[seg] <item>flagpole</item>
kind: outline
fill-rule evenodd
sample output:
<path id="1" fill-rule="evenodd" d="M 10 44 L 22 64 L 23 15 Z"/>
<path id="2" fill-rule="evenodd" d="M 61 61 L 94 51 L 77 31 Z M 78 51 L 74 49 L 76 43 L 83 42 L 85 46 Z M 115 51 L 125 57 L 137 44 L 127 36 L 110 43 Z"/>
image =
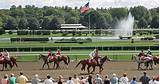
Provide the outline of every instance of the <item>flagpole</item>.
<path id="1" fill-rule="evenodd" d="M 89 14 L 89 35 L 90 33 L 90 12 Z"/>

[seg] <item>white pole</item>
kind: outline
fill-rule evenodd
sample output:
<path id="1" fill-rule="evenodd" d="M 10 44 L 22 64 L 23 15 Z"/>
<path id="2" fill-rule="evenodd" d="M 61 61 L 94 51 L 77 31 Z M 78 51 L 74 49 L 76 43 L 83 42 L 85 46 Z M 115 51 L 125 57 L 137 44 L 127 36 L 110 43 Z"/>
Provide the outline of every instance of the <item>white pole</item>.
<path id="1" fill-rule="evenodd" d="M 90 13 L 89 15 L 89 35 L 90 33 Z"/>

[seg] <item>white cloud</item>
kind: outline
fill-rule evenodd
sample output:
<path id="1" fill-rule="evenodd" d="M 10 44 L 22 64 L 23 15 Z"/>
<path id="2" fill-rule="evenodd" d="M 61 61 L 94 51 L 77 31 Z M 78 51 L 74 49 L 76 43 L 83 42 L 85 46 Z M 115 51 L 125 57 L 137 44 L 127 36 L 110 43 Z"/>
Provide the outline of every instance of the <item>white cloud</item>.
<path id="1" fill-rule="evenodd" d="M 71 7 L 75 7 L 75 6 L 79 7 L 84 5 L 84 4 L 88 2 L 88 0 L 0 0 L 0 5 L 1 3 L 0 7 L 1 9 L 4 8 L 10 8 L 10 6 L 15 5 L 23 5 L 21 6 L 30 5 L 34 5 L 39 7 L 48 6 L 66 6 L 66 5 Z M 90 7 L 96 8 L 97 7 L 107 7 L 105 8 L 114 7 L 128 7 L 128 8 L 133 6 L 142 5 L 148 8 L 160 7 L 159 6 L 159 0 L 90 0 Z"/>

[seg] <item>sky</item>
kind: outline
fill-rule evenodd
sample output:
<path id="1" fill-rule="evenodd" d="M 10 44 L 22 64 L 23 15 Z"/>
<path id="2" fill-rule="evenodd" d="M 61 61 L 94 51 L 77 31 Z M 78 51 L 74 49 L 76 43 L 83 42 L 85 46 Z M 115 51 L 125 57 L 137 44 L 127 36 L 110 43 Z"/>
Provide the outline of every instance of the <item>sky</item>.
<path id="1" fill-rule="evenodd" d="M 22 5 L 23 8 L 26 5 L 35 5 L 36 7 L 51 6 L 60 6 L 58 7 L 66 6 L 66 5 L 70 7 L 75 7 L 75 6 L 79 7 L 84 5 L 89 1 L 90 3 L 90 7 L 93 8 L 97 8 L 97 7 L 99 8 L 104 7 L 102 8 L 118 7 L 125 7 L 129 8 L 135 6 L 141 5 L 144 6 L 149 9 L 152 8 L 159 7 L 159 0 L 4 0 L 0 0 L 0 9 L 8 9 L 13 5 L 17 5 L 15 6 Z"/>

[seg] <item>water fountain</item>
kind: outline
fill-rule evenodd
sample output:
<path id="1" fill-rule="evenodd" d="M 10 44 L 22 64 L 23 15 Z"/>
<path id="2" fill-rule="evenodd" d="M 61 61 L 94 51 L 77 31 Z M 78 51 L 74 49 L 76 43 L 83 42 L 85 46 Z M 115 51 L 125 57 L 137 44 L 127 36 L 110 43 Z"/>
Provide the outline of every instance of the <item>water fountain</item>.
<path id="1" fill-rule="evenodd" d="M 116 28 L 114 32 L 114 36 L 115 36 L 118 37 L 116 36 L 127 37 L 131 37 L 133 32 L 134 21 L 134 17 L 132 16 L 130 12 L 129 11 L 128 17 L 125 18 L 119 21 L 118 22 L 116 26 Z"/>

